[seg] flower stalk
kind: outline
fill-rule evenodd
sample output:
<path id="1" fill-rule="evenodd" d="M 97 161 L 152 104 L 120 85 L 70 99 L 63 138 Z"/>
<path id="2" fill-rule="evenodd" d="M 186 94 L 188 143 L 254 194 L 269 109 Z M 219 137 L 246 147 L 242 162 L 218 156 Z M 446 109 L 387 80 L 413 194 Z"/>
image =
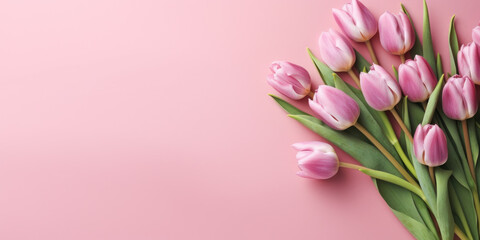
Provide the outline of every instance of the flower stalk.
<path id="1" fill-rule="evenodd" d="M 379 141 L 366 130 L 363 126 L 358 123 L 357 123 L 353 126 L 356 128 L 366 137 L 370 140 L 375 147 L 387 158 L 390 162 L 400 173 L 408 182 L 415 186 L 419 186 L 418 184 L 406 171 L 396 160 L 383 146 Z"/>
<path id="2" fill-rule="evenodd" d="M 365 42 L 365 46 L 366 45 L 369 52 L 371 58 L 373 62 L 374 63 L 378 65 L 379 63 L 373 47 L 370 40 L 369 40 Z"/>

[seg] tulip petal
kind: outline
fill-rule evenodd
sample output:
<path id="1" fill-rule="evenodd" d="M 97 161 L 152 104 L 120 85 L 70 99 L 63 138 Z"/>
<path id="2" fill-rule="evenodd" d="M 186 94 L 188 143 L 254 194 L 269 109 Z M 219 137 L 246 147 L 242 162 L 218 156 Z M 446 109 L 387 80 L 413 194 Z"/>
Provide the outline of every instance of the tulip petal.
<path id="1" fill-rule="evenodd" d="M 425 133 L 423 129 L 421 124 L 419 124 L 416 129 L 415 133 L 414 134 L 414 143 L 413 141 L 414 148 L 414 152 L 417 159 L 421 164 L 425 164 L 425 156 L 424 145 Z"/>
<path id="2" fill-rule="evenodd" d="M 332 9 L 333 15 L 335 20 L 344 33 L 351 39 L 358 42 L 362 41 L 364 37 L 362 35 L 360 31 L 355 25 L 352 18 L 348 13 L 348 12 L 337 9 Z"/>
<path id="3" fill-rule="evenodd" d="M 462 87 L 464 86 L 459 86 L 458 81 L 462 81 L 461 78 L 456 78 L 453 75 L 447 82 L 444 87 L 442 94 L 442 105 L 444 113 L 450 118 L 458 120 L 462 120 L 466 119 L 467 114 L 466 105 L 462 96 Z"/>
<path id="4" fill-rule="evenodd" d="M 406 64 L 401 64 L 398 71 L 399 79 L 399 83 L 404 94 L 407 95 L 409 100 L 413 102 L 421 102 L 426 100 L 430 95 L 422 81 L 416 69 Z"/>
<path id="5" fill-rule="evenodd" d="M 448 155 L 446 137 L 442 130 L 436 125 L 430 128 L 427 133 L 425 137 L 424 143 L 425 153 L 425 164 L 432 167 L 437 166 L 443 165 L 447 161 Z"/>

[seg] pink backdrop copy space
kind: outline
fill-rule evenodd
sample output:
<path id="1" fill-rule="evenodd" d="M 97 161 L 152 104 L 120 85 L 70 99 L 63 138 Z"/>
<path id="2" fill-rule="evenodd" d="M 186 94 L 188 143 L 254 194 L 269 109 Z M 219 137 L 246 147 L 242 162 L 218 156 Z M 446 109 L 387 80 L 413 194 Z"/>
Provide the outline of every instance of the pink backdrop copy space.
<path id="1" fill-rule="evenodd" d="M 318 55 L 317 39 L 321 31 L 337 27 L 331 15 L 331 7 L 341 7 L 347 0 L 286 1 L 164 0 L 39 0 L 0 1 L 0 239 L 14 240 L 181 239 L 409 239 L 413 238 L 396 219 L 379 195 L 368 176 L 344 169 L 333 180 L 313 181 L 296 177 L 295 151 L 289 146 L 296 141 L 321 139 L 287 116 L 266 94 L 276 92 L 267 85 L 265 78 L 271 61 L 279 59 L 292 61 L 308 68 L 316 87 L 321 81 L 305 50 L 308 45 Z M 429 0 L 435 50 L 442 54 L 444 65 L 448 66 L 447 34 L 450 17 L 457 13 L 457 29 L 461 43 L 471 41 L 470 32 L 480 19 L 478 1 Z M 377 18 L 385 10 L 396 11 L 400 9 L 399 1 L 363 0 Z M 418 28 L 422 21 L 422 3 L 417 0 L 404 0 Z M 381 49 L 377 35 L 373 41 L 381 62 L 387 65 L 400 63 L 398 59 L 388 55 Z M 340 153 L 342 160 L 353 162 L 346 154 Z M 359 46 L 360 51 L 367 56 L 365 47 Z"/>

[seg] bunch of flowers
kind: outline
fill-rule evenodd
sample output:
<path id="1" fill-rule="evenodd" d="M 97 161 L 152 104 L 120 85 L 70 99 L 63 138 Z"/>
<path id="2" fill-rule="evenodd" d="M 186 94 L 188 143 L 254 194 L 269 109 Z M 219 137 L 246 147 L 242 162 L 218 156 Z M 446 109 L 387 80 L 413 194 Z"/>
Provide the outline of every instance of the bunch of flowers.
<path id="1" fill-rule="evenodd" d="M 480 26 L 474 28 L 472 34 L 473 42 L 459 46 L 452 16 L 448 38 L 451 71 L 444 74 L 440 55 L 434 53 L 427 5 L 424 0 L 423 39 L 421 43 L 409 14 L 405 7 L 397 14 L 386 12 L 379 17 L 378 22 L 370 11 L 359 0 L 353 0 L 341 9 L 333 9 L 333 15 L 343 34 L 333 30 L 321 33 L 319 40 L 319 50 L 322 62 L 307 50 L 324 83 L 313 91 L 309 73 L 303 67 L 284 61 L 275 61 L 270 67 L 271 72 L 266 81 L 280 93 L 293 100 L 301 100 L 307 96 L 311 114 L 302 111 L 278 96 L 271 95 L 276 102 L 293 118 L 355 158 L 362 165 L 340 162 L 331 144 L 318 141 L 297 143 L 292 146 L 297 150 L 298 176 L 314 179 L 327 179 L 336 175 L 340 168 L 348 168 L 360 171 L 370 176 L 381 195 L 404 226 L 418 239 L 453 239 L 455 234 L 461 239 L 480 239 L 480 203 L 479 199 L 480 169 L 478 162 L 480 151 L 480 116 L 477 112 L 479 95 L 476 90 L 480 84 Z M 379 64 L 370 40 L 378 32 L 383 50 L 400 57 L 402 63 L 397 67 L 393 67 L 393 75 Z M 368 61 L 353 48 L 350 41 L 366 43 L 372 63 Z M 338 72 L 347 72 L 354 84 L 350 85 L 339 78 Z M 399 126 L 401 133 L 395 131 L 394 124 Z"/>

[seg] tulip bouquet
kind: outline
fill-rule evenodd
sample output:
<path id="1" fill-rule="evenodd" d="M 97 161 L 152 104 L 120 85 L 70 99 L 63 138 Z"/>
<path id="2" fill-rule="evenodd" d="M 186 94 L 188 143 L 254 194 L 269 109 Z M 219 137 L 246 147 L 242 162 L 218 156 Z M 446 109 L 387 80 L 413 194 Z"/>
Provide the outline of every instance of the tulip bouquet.
<path id="1" fill-rule="evenodd" d="M 434 53 L 427 5 L 424 0 L 423 42 L 420 41 L 407 9 L 401 4 L 401 10 L 397 15 L 387 12 L 381 15 L 377 21 L 370 11 L 358 0 L 353 0 L 341 9 L 333 9 L 333 15 L 343 34 L 332 30 L 321 33 L 319 42 L 320 61 L 309 49 L 308 52 L 324 83 L 313 91 L 309 74 L 303 67 L 284 61 L 275 61 L 270 67 L 271 72 L 266 81 L 280 93 L 293 100 L 300 100 L 308 96 L 309 113 L 300 110 L 290 103 L 275 95 L 270 95 L 291 117 L 355 158 L 361 164 L 353 164 L 339 161 L 334 149 L 330 144 L 318 141 L 297 143 L 292 146 L 297 150 L 298 176 L 314 179 L 327 179 L 332 177 L 342 168 L 355 169 L 370 176 L 381 195 L 402 224 L 418 239 L 453 239 L 455 235 L 461 239 L 480 239 L 480 202 L 479 198 L 480 168 L 478 161 L 480 153 L 480 116 L 477 112 L 480 94 L 476 90 L 480 84 L 480 25 L 472 30 L 473 43 L 459 46 L 452 16 L 448 38 L 450 66 L 450 72 L 444 72 L 440 55 Z M 381 66 L 370 41 L 378 32 L 383 49 L 401 59 L 401 65 L 393 66 L 392 75 L 387 68 Z M 370 54 L 371 63 L 354 49 L 349 41 L 364 42 Z M 338 75 L 342 72 L 347 72 L 355 84 L 348 84 Z"/>

